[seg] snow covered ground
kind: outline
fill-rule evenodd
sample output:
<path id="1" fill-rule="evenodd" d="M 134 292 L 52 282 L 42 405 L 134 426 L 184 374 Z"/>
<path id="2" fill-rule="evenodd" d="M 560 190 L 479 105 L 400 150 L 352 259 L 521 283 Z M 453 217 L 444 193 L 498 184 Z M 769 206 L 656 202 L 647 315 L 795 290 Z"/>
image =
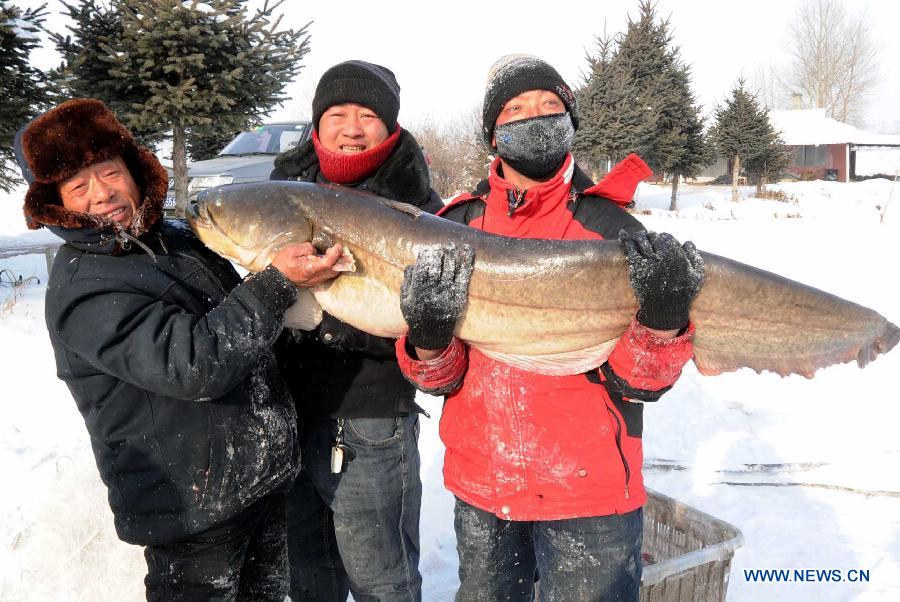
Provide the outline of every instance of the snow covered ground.
<path id="1" fill-rule="evenodd" d="M 745 372 L 701 378 L 690 364 L 673 390 L 645 412 L 645 472 L 649 486 L 739 527 L 746 540 L 732 563 L 729 601 L 900 601 L 900 396 L 897 392 L 900 349 L 859 370 L 855 365 L 834 366 L 819 372 L 813 380 Z M 141 600 L 143 564 L 140 549 L 117 542 L 80 417 L 65 387 L 57 379 L 43 321 L 43 297 L 47 271 L 42 253 L 4 257 L 0 251 L 0 268 L 41 281 L 18 287 L 0 286 L 0 355 L 2 398 L 0 417 L 0 600 Z M 693 239 L 700 248 L 783 274 L 876 309 L 895 323 L 900 323 L 900 285 L 896 263 L 900 254 L 900 199 L 900 187 L 882 179 L 858 183 L 798 182 L 779 186 L 794 199 L 788 202 L 751 199 L 753 188 L 742 189 L 746 198 L 733 204 L 728 187 L 682 186 L 678 212 L 668 212 L 670 188 L 642 185 L 638 193 L 638 216 L 650 229 L 673 232 L 680 240 Z M 423 421 L 421 444 L 424 487 L 421 564 L 427 601 L 450 601 L 457 584 L 451 496 L 442 488 L 442 446 L 437 436 L 438 400 L 426 397 L 420 401 L 435 418 Z M 868 582 L 760 583 L 745 578 L 745 569 L 831 569 L 868 571 Z M 41 244 L 53 238 L 46 233 L 26 233 L 20 212 L 21 192 L 0 200 L 0 249 Z"/>

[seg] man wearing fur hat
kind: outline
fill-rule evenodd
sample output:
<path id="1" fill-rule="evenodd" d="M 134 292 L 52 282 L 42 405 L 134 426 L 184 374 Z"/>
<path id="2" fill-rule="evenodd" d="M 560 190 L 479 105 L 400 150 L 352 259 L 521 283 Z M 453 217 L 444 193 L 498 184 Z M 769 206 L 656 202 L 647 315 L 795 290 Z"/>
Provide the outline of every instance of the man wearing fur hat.
<path id="1" fill-rule="evenodd" d="M 641 308 L 603 366 L 588 373 L 570 376 L 549 376 L 526 372 L 492 359 L 452 337 L 463 305 L 447 303 L 468 285 L 458 257 L 443 252 L 441 277 L 420 277 L 436 263 L 430 256 L 407 269 L 400 305 L 411 330 L 395 346 L 404 374 L 426 392 L 447 395 L 439 427 L 446 449 L 444 473 L 446 487 L 456 496 L 455 519 L 461 583 L 457 601 L 533 601 L 535 573 L 540 577 L 540 599 L 637 601 L 641 574 L 642 506 L 647 498 L 642 480 L 642 401 L 655 401 L 672 386 L 692 351 L 688 309 L 702 282 L 702 261 L 691 242 L 682 246 L 669 235 L 649 234 L 620 206 L 631 199 L 637 182 L 650 174 L 645 164 L 633 155 L 595 186 L 575 163 L 569 149 L 578 121 L 574 94 L 553 67 L 534 56 L 512 55 L 499 60 L 491 70 L 484 99 L 483 132 L 485 142 L 496 155 L 487 180 L 440 211 L 442 217 L 493 233 L 525 238 L 598 239 L 619 237 L 630 266 L 631 283 Z M 616 179 L 631 180 L 630 195 L 611 194 Z"/>
<path id="2" fill-rule="evenodd" d="M 285 371 L 300 414 L 304 417 L 302 470 L 288 498 L 288 536 L 291 571 L 290 593 L 293 600 L 333 602 L 346 600 L 350 590 L 356 600 L 409 601 L 421 600 L 421 578 L 418 570 L 421 487 L 417 441 L 419 408 L 414 401 L 415 388 L 401 375 L 394 352 L 394 340 L 366 334 L 326 314 L 315 331 L 296 333 L 293 349 L 282 357 L 288 362 Z M 272 178 L 341 185 L 416 205 L 432 213 L 443 205 L 430 187 L 427 165 L 416 139 L 397 124 L 400 88 L 394 75 L 388 68 L 354 59 L 333 66 L 320 77 L 312 104 L 314 131 L 312 140 L 277 157 Z M 289 378 L 302 367 L 300 378 Z"/>
<path id="3" fill-rule="evenodd" d="M 52 268 L 46 295 L 46 319 L 60 378 L 67 384 L 85 421 L 100 475 L 107 488 L 119 538 L 146 548 L 148 600 L 221 599 L 283 600 L 285 595 L 286 552 L 283 486 L 293 478 L 300 464 L 296 412 L 270 349 L 281 330 L 285 310 L 295 302 L 297 284 L 311 284 L 295 259 L 310 252 L 309 245 L 294 245 L 279 253 L 267 269 L 242 281 L 229 263 L 204 248 L 189 230 L 161 219 L 168 175 L 153 154 L 140 146 L 101 101 L 77 98 L 55 107 L 29 124 L 22 137 L 23 154 L 34 178 L 26 194 L 24 212 L 31 228 L 46 227 L 63 239 Z"/>

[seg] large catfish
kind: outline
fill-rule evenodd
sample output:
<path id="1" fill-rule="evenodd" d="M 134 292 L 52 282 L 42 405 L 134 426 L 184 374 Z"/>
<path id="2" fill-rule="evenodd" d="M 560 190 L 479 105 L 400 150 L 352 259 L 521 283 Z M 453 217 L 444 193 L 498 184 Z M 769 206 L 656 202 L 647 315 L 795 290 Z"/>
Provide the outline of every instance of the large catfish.
<path id="1" fill-rule="evenodd" d="M 202 241 L 214 251 L 254 272 L 266 267 L 278 249 L 290 242 L 310 241 L 320 250 L 339 242 L 352 257 L 353 269 L 303 295 L 293 316 L 294 324 L 309 329 L 319 322 L 322 309 L 357 328 L 379 336 L 398 337 L 408 330 L 398 305 L 404 267 L 413 264 L 420 248 L 449 242 L 471 245 L 476 255 L 466 308 L 455 335 L 489 356 L 524 369 L 547 374 L 576 374 L 602 364 L 638 309 L 629 281 L 627 262 L 617 242 L 516 239 L 490 234 L 423 213 L 411 206 L 350 189 L 295 182 L 269 182 L 213 188 L 191 207 L 190 224 Z M 818 368 L 856 359 L 860 367 L 897 345 L 900 330 L 877 312 L 775 274 L 704 252 L 705 280 L 689 316 L 695 326 L 694 361 L 702 374 L 716 374 L 744 367 L 786 375 L 796 373 L 811 377 Z"/>

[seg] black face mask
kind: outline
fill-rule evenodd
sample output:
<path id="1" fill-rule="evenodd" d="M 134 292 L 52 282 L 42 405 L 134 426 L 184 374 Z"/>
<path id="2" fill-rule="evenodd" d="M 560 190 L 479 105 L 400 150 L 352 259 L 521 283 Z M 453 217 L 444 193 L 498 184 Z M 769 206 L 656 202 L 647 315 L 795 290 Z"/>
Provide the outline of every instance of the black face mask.
<path id="1" fill-rule="evenodd" d="M 566 113 L 539 116 L 506 123 L 495 128 L 495 140 L 499 156 L 514 169 L 528 178 L 539 179 L 547 177 L 560 167 L 570 149 L 575 131 L 570 115 Z"/>

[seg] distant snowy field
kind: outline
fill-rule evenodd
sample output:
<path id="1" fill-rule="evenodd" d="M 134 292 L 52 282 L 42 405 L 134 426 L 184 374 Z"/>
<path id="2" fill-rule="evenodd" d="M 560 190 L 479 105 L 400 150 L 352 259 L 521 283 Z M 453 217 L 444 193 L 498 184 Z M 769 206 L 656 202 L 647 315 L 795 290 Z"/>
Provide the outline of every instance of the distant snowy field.
<path id="1" fill-rule="evenodd" d="M 733 558 L 728 600 L 742 601 L 900 601 L 900 421 L 900 349 L 861 370 L 851 364 L 826 368 L 811 380 L 745 371 L 714 377 L 700 377 L 691 363 L 674 389 L 645 412 L 645 472 L 649 486 L 739 527 L 746 541 Z M 20 287 L 0 286 L 0 354 L 2 398 L 0 417 L 0 601 L 142 600 L 143 559 L 138 548 L 117 542 L 81 418 L 65 387 L 57 379 L 43 320 L 43 302 L 46 268 L 42 253 L 3 257 L 3 249 L 41 244 L 54 238 L 45 232 L 26 233 L 20 210 L 21 191 L 0 200 L 0 268 L 41 282 Z M 741 189 L 746 198 L 733 204 L 726 186 L 682 186 L 678 212 L 668 212 L 670 188 L 642 185 L 638 194 L 638 217 L 652 230 L 667 231 L 706 250 L 774 271 L 876 309 L 895 323 L 900 323 L 900 286 L 897 263 L 900 256 L 900 199 L 900 186 L 882 179 L 859 183 L 803 182 L 776 185 L 795 199 L 787 203 L 752 198 L 753 188 Z M 457 562 L 452 524 L 452 498 L 441 486 L 442 446 L 437 436 L 438 399 L 424 398 L 419 401 L 434 417 L 423 421 L 421 445 L 424 488 L 421 563 L 426 601 L 450 601 L 457 585 Z M 744 578 L 744 569 L 860 569 L 870 571 L 867 583 L 755 583 Z M 759 470 L 761 464 L 782 465 L 771 470 Z"/>

